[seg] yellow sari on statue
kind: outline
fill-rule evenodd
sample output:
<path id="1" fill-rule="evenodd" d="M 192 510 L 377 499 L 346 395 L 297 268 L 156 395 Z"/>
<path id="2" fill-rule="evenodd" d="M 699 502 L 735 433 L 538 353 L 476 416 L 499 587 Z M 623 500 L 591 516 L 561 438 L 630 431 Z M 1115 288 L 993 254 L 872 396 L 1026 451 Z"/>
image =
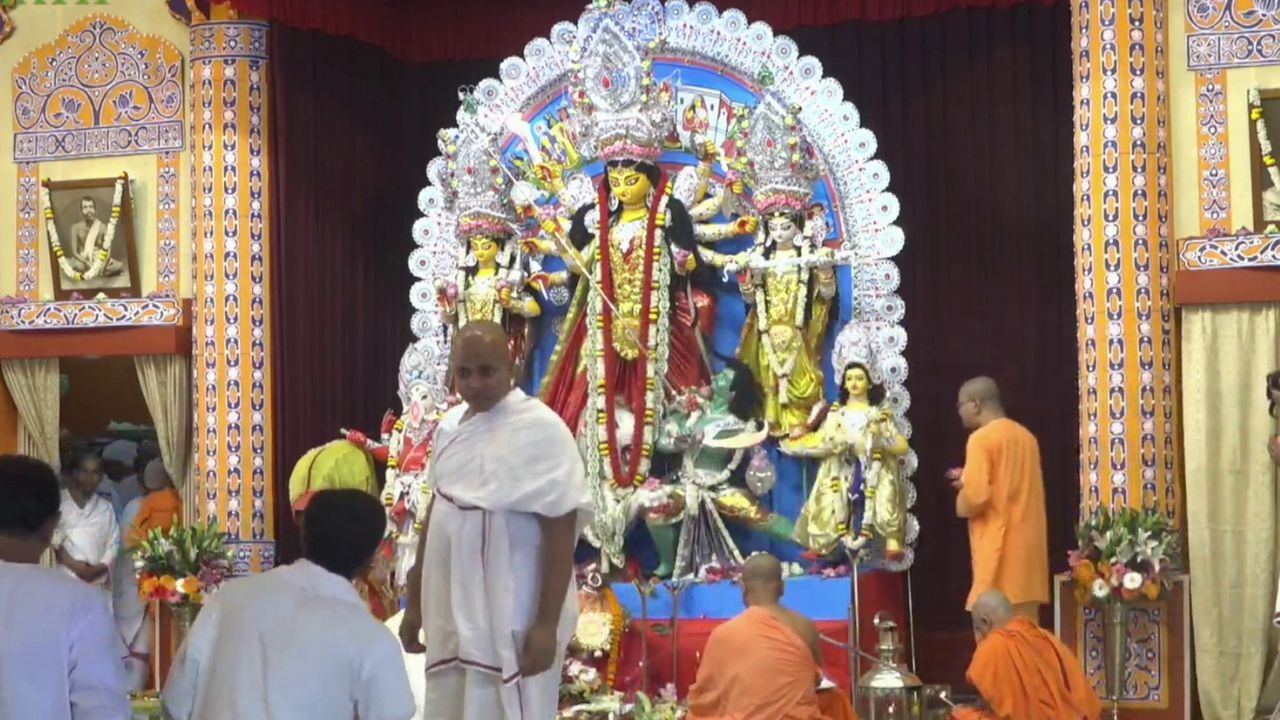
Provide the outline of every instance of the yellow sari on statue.
<path id="1" fill-rule="evenodd" d="M 823 398 L 823 375 L 819 362 L 818 348 L 826 329 L 834 286 L 829 269 L 816 271 L 802 267 L 783 267 L 764 270 L 762 281 L 756 281 L 744 296 L 751 306 L 742 335 L 739 356 L 759 380 L 765 394 L 764 415 L 773 436 L 787 436 L 793 429 L 805 427 L 814 406 Z"/>

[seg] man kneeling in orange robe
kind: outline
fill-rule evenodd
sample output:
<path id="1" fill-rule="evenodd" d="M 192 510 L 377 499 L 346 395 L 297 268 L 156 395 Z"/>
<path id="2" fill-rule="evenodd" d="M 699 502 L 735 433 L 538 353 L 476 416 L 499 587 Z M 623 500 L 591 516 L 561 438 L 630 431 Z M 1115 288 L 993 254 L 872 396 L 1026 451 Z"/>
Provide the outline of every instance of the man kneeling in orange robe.
<path id="1" fill-rule="evenodd" d="M 777 559 L 768 555 L 754 555 L 744 564 L 742 578 L 745 612 L 716 628 L 708 639 L 694 685 L 689 689 L 690 720 L 857 720 L 848 701 L 838 690 L 818 692 L 816 688 L 821 678 L 821 658 L 817 628 L 810 620 L 780 605 L 783 589 L 782 569 Z"/>
<path id="2" fill-rule="evenodd" d="M 1086 679 L 1078 658 L 1052 634 L 1039 628 L 1024 617 L 1017 616 L 1007 597 L 997 590 L 989 590 L 979 595 L 972 608 L 973 625 L 978 644 L 967 673 L 968 680 L 979 692 L 984 705 L 977 708 L 957 708 L 953 714 L 954 720 L 1098 720 L 1102 711 L 1101 703 Z"/>

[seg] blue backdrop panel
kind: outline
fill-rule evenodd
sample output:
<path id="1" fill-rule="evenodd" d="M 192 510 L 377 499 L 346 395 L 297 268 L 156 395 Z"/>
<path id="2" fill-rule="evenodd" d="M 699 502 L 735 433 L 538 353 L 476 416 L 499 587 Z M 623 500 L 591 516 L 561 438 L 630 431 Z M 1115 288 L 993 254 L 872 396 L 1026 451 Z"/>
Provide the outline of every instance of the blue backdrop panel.
<path id="1" fill-rule="evenodd" d="M 786 588 L 782 601 L 783 605 L 815 621 L 847 621 L 851 598 L 851 580 L 847 578 L 823 578 L 814 576 L 786 579 Z M 741 588 L 733 582 L 688 585 L 679 595 L 679 618 L 684 619 L 730 619 L 745 611 Z M 673 595 L 666 584 L 657 586 L 654 594 L 648 598 L 647 616 L 651 620 L 670 619 L 673 615 Z M 639 591 L 633 584 L 619 583 L 612 586 L 620 604 L 634 620 L 643 617 Z"/>

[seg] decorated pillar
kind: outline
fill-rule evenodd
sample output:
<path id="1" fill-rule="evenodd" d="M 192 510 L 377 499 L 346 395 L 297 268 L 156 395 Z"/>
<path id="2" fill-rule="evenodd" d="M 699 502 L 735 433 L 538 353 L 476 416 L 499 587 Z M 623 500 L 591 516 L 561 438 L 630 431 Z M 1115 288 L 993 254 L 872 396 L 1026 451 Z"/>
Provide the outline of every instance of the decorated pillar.
<path id="1" fill-rule="evenodd" d="M 1075 0 L 1072 5 L 1075 88 L 1075 159 L 1077 294 L 1080 371 L 1081 484 L 1083 512 L 1091 513 L 1102 507 L 1156 508 L 1177 519 L 1180 499 L 1176 476 L 1174 369 L 1169 188 L 1167 9 L 1165 0 Z"/>
<path id="2" fill-rule="evenodd" d="M 234 573 L 245 574 L 271 568 L 275 557 L 271 447 L 271 413 L 267 400 L 271 394 L 268 238 L 268 25 L 262 22 L 220 18 L 217 5 L 212 20 L 195 18 L 191 26 L 190 73 L 191 79 L 194 288 L 193 365 L 194 467 L 199 496 L 196 520 L 216 523 L 231 535 Z"/>

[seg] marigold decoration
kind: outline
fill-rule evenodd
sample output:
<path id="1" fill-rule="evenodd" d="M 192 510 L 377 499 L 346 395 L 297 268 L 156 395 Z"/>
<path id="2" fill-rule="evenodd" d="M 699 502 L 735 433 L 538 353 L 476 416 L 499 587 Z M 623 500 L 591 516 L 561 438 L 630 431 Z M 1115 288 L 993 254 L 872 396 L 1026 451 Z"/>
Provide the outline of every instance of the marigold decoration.
<path id="1" fill-rule="evenodd" d="M 1177 551 L 1179 538 L 1169 519 L 1156 511 L 1141 511 L 1127 508 L 1112 510 L 1104 508 L 1094 516 L 1082 521 L 1078 529 L 1078 549 L 1070 552 L 1068 558 L 1075 587 L 1073 595 L 1080 604 L 1097 604 L 1124 603 L 1157 600 L 1178 569 Z"/>
<path id="2" fill-rule="evenodd" d="M 54 213 L 50 195 L 49 178 L 44 180 L 40 191 L 47 234 L 53 254 L 63 275 L 76 281 L 88 281 L 99 277 L 110 259 L 115 236 L 121 214 L 121 206 L 125 185 L 128 181 L 128 174 L 122 173 L 116 180 L 109 220 L 101 237 L 101 244 L 90 234 L 90 247 L 82 249 L 82 254 L 91 257 L 93 261 L 89 268 L 83 272 L 75 270 L 65 256 L 54 218 Z"/>
<path id="3" fill-rule="evenodd" d="M 230 556 L 226 546 L 226 535 L 214 526 L 179 526 L 166 530 L 153 530 L 132 550 L 138 575 L 139 595 L 145 601 L 155 601 L 173 605 L 200 605 L 205 597 L 219 587 L 230 571 Z"/>

